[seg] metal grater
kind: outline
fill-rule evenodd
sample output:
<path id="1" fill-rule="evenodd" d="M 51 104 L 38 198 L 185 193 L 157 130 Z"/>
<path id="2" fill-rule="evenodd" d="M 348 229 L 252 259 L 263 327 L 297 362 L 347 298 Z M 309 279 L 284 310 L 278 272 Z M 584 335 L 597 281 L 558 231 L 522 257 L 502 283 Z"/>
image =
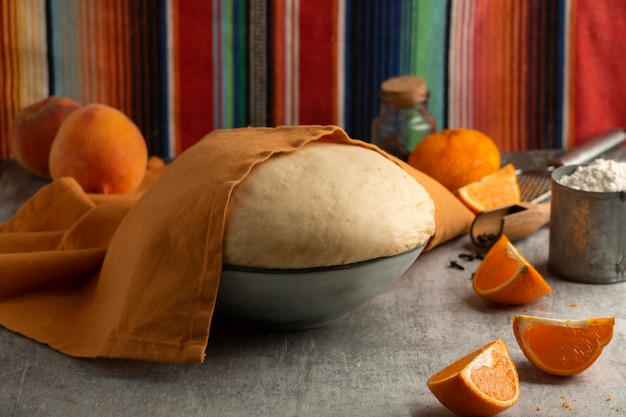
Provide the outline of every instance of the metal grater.
<path id="1" fill-rule="evenodd" d="M 521 201 L 527 202 L 538 203 L 546 201 L 550 198 L 551 186 L 551 176 L 552 170 L 541 170 L 525 171 L 517 170 L 517 174 L 521 197 Z"/>

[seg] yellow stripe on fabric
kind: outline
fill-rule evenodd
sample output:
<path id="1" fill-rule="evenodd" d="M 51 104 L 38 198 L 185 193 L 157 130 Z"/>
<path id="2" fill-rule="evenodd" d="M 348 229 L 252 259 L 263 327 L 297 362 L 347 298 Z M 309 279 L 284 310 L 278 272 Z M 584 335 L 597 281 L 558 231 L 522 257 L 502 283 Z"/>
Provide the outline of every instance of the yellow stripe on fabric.
<path id="1" fill-rule="evenodd" d="M 2 32 L 0 35 L 6 47 L 0 48 L 2 55 L 0 58 L 1 67 L 0 68 L 3 72 L 6 79 L 6 88 L 0 91 L 2 94 L 0 97 L 4 102 L 4 106 L 0 110 L 0 127 L 3 132 L 7 132 L 12 119 L 16 112 L 14 104 L 14 97 L 12 93 L 11 87 L 15 85 L 12 79 L 13 75 L 12 60 L 12 51 L 18 50 L 15 46 L 16 41 L 11 31 L 11 23 L 12 21 L 10 13 L 11 7 L 8 0 L 0 0 L 0 18 L 2 21 Z M 2 156 L 5 157 L 9 156 L 8 144 L 4 141 L 0 141 L 2 146 Z"/>
<path id="2" fill-rule="evenodd" d="M 471 103 L 471 87 L 469 75 L 471 70 L 471 63 L 473 62 L 470 55 L 473 51 L 467 47 L 469 34 L 473 31 L 473 25 L 474 19 L 472 1 L 462 0 L 453 2 L 452 21 L 457 23 L 452 25 L 451 30 L 450 53 L 450 91 L 449 95 L 450 109 L 449 121 L 450 127 L 469 127 L 473 124 L 468 114 Z"/>
<path id="3" fill-rule="evenodd" d="M 13 90 L 15 91 L 10 99 L 14 112 L 17 112 L 23 105 L 19 91 L 23 82 L 21 63 L 21 42 L 17 25 L 13 23 L 19 22 L 18 17 L 19 9 L 11 8 L 9 12 L 9 21 L 10 39 L 13 39 L 12 46 L 13 53 L 11 54 L 10 61 L 10 69 L 11 73 L 10 77 L 13 83 Z"/>
<path id="4" fill-rule="evenodd" d="M 114 83 L 114 77 L 111 70 L 116 64 L 114 57 L 114 52 L 112 49 L 110 40 L 111 38 L 111 33 L 110 20 L 107 15 L 106 11 L 110 9 L 111 0 L 103 0 L 100 4 L 98 14 L 103 23 L 102 30 L 102 42 L 101 47 L 103 54 L 102 68 L 104 72 L 104 102 L 108 104 L 112 104 L 116 103 L 116 95 L 113 87 Z"/>
<path id="5" fill-rule="evenodd" d="M 293 36 L 294 40 L 293 47 L 293 72 L 294 76 L 293 83 L 293 89 L 294 95 L 293 100 L 294 104 L 293 109 L 293 117 L 292 124 L 296 125 L 300 123 L 299 119 L 300 109 L 300 66 L 299 57 L 301 52 L 300 49 L 300 35 L 301 37 L 300 28 L 300 0 L 294 0 L 294 8 L 292 16 L 293 22 Z"/>
<path id="6" fill-rule="evenodd" d="M 345 48 L 346 36 L 345 32 L 346 24 L 346 0 L 338 0 L 337 11 L 337 40 L 336 44 L 337 46 L 336 57 L 337 55 L 336 66 L 337 71 L 336 76 L 337 89 L 336 87 L 336 118 L 338 126 L 345 126 L 345 104 L 343 99 L 345 95 L 345 78 L 346 74 L 345 69 L 345 58 L 346 52 Z"/>
<path id="7" fill-rule="evenodd" d="M 297 4 L 298 0 L 287 0 L 285 3 L 285 39 L 286 43 L 284 51 L 285 55 L 285 116 L 284 123 L 288 125 L 297 124 L 297 108 L 296 92 L 298 88 L 297 77 L 297 43 L 298 39 L 297 34 L 297 18 L 293 18 L 297 15 Z"/>
<path id="8" fill-rule="evenodd" d="M 464 89 L 464 101 L 463 99 L 465 127 L 473 124 L 474 106 L 473 99 L 475 92 L 473 85 L 475 67 L 474 69 L 475 58 L 473 52 L 473 46 L 475 42 L 475 3 L 470 0 L 467 4 L 467 9 L 465 13 L 465 21 L 468 23 L 461 25 L 465 30 L 463 37 L 464 62 L 463 63 L 465 77 L 463 81 Z"/>
<path id="9" fill-rule="evenodd" d="M 178 41 L 179 37 L 178 26 L 179 17 L 178 10 L 178 0 L 168 0 L 167 6 L 168 10 L 167 30 L 168 92 L 167 96 L 168 116 L 169 120 L 168 124 L 169 128 L 168 134 L 170 154 L 166 156 L 172 157 L 182 152 L 181 140 L 180 113 L 180 83 L 179 52 Z"/>
<path id="10" fill-rule="evenodd" d="M 48 95 L 48 80 L 47 63 L 45 9 L 45 2 L 42 0 L 27 0 L 19 3 L 21 4 L 19 20 L 22 31 L 21 41 L 26 53 L 22 54 L 22 67 L 23 71 L 19 75 L 24 77 L 24 82 L 21 91 L 21 105 L 28 105 L 40 100 Z"/>
<path id="11" fill-rule="evenodd" d="M 565 130 L 562 135 L 562 147 L 566 149 L 571 148 L 574 144 L 574 136 L 575 128 L 574 121 L 576 98 L 575 81 L 576 77 L 575 66 L 575 42 L 573 41 L 577 23 L 577 0 L 566 0 L 566 21 L 567 27 L 564 34 L 566 42 L 564 49 L 565 56 L 564 61 L 565 74 L 563 78 L 564 91 L 563 94 L 563 129 Z"/>
<path id="12" fill-rule="evenodd" d="M 33 77 L 32 72 L 33 63 L 32 58 L 33 49 L 32 38 L 30 31 L 32 26 L 32 20 L 30 14 L 30 0 L 20 2 L 17 11 L 17 22 L 22 23 L 16 26 L 18 33 L 17 38 L 19 43 L 19 47 L 20 81 L 18 85 L 19 93 L 19 99 L 20 107 L 25 106 L 30 100 L 29 93 L 30 87 L 30 83 Z"/>
<path id="13" fill-rule="evenodd" d="M 332 45 L 331 57 L 333 65 L 332 72 L 332 84 L 331 89 L 332 93 L 330 106 L 332 107 L 333 124 L 337 125 L 338 118 L 339 98 L 339 85 L 338 74 L 339 54 L 338 43 L 341 39 L 339 34 L 342 30 L 340 24 L 343 24 L 343 22 L 340 23 L 339 19 L 340 15 L 340 7 L 342 7 L 339 0 L 334 0 L 332 6 L 332 38 L 336 40 Z"/>
<path id="14" fill-rule="evenodd" d="M 274 12 L 274 60 L 275 68 L 273 81 L 274 87 L 274 125 L 293 125 L 298 123 L 299 105 L 299 64 L 298 60 L 299 52 L 299 0 L 275 0 L 273 4 Z"/>
<path id="15" fill-rule="evenodd" d="M 79 30 L 79 46 L 78 50 L 79 76 L 79 101 L 86 103 L 90 103 L 90 97 L 89 86 L 91 81 L 89 76 L 90 66 L 90 46 L 89 13 L 88 8 L 89 4 L 89 0 L 80 2 L 78 6 L 79 14 L 82 18 L 77 21 L 77 26 Z"/>

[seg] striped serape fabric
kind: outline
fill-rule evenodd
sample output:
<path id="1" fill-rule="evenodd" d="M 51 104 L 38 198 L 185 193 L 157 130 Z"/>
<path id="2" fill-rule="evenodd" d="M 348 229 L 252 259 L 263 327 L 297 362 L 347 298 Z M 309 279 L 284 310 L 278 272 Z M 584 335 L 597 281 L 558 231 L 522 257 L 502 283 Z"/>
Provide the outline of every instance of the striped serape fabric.
<path id="1" fill-rule="evenodd" d="M 19 110 L 50 95 L 68 96 L 82 103 L 101 102 L 117 107 L 131 117 L 145 134 L 151 155 L 174 157 L 212 130 L 231 127 L 312 124 L 337 124 L 352 137 L 369 141 L 371 121 L 379 111 L 378 90 L 385 78 L 413 73 L 426 79 L 430 93 L 429 108 L 441 127 L 473 127 L 491 136 L 503 151 L 545 148 L 568 148 L 603 130 L 626 125 L 626 73 L 619 67 L 626 53 L 626 2 L 604 0 L 303 0 L 0 0 L 0 157 L 10 156 L 5 132 Z"/>

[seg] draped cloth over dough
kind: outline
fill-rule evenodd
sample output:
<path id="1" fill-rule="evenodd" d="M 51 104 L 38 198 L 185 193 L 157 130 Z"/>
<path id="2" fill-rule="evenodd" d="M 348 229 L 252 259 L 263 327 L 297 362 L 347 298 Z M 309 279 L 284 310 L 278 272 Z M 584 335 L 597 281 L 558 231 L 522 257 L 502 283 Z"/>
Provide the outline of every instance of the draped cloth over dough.
<path id="1" fill-rule="evenodd" d="M 340 142 L 377 149 L 371 145 L 350 139 L 340 128 L 332 126 L 301 126 L 295 127 L 220 130 L 213 132 L 181 155 L 165 169 L 158 171 L 158 178 L 135 203 L 119 198 L 89 198 L 71 178 L 58 180 L 45 187 L 22 206 L 13 218 L 0 227 L 0 324 L 72 356 L 126 358 L 166 362 L 203 362 L 221 274 L 226 211 L 233 189 L 246 177 L 253 167 L 276 154 L 296 151 L 310 141 L 319 140 Z M 428 244 L 429 248 L 468 231 L 473 216 L 457 199 L 434 180 L 394 159 L 425 187 L 435 202 L 436 232 Z"/>

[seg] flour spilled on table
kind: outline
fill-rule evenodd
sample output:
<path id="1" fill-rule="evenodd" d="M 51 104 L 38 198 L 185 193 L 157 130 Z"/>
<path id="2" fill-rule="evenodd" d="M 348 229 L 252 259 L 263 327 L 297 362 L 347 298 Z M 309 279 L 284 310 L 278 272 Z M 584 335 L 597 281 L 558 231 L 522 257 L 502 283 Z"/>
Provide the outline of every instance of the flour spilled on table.
<path id="1" fill-rule="evenodd" d="M 559 183 L 565 186 L 583 191 L 602 192 L 626 191 L 626 162 L 619 162 L 612 160 L 598 159 L 587 165 L 578 167 L 571 175 L 566 175 L 560 178 Z"/>

